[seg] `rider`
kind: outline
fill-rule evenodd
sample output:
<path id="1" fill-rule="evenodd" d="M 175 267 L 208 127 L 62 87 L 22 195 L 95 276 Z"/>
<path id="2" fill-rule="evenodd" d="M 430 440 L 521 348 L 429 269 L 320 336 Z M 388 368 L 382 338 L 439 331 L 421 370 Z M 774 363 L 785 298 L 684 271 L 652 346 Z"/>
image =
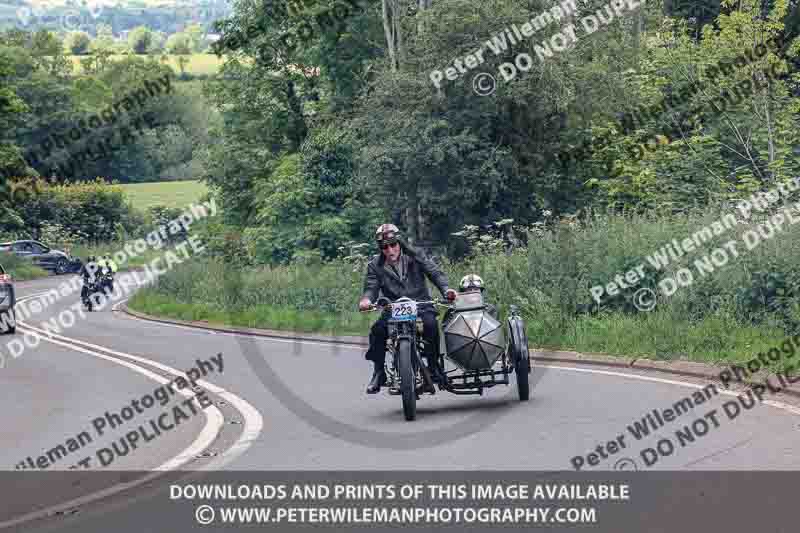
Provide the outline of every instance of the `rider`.
<path id="1" fill-rule="evenodd" d="M 81 292 L 81 298 L 84 299 L 88 296 L 88 284 L 95 281 L 95 274 L 99 271 L 100 267 L 96 260 L 95 256 L 89 256 L 86 263 L 82 265 L 79 274 L 83 279 L 83 284 Z"/>
<path id="2" fill-rule="evenodd" d="M 104 255 L 103 260 L 108 267 L 111 271 L 112 275 L 116 273 L 118 269 L 118 267 L 111 257 L 109 253 Z"/>
<path id="3" fill-rule="evenodd" d="M 111 258 L 109 254 L 105 254 L 103 257 L 98 260 L 98 264 L 100 268 L 108 268 L 112 274 L 116 272 L 118 268 L 115 262 Z"/>
<path id="4" fill-rule="evenodd" d="M 456 298 L 456 291 L 448 287 L 447 277 L 432 260 L 409 246 L 399 238 L 400 232 L 394 224 L 381 224 L 375 232 L 376 241 L 381 252 L 369 262 L 364 284 L 363 296 L 359 302 L 359 310 L 368 310 L 381 293 L 392 301 L 404 296 L 416 300 L 432 300 L 425 282 L 426 276 L 450 302 Z M 384 365 L 385 359 L 385 348 L 388 335 L 387 317 L 384 313 L 372 326 L 369 338 L 370 346 L 364 357 L 374 362 L 374 372 L 367 389 L 368 394 L 376 394 L 387 381 Z M 439 353 L 439 334 L 435 308 L 421 305 L 418 311 L 422 320 L 428 364 L 434 378 L 441 383 L 447 381 L 438 363 Z"/>
<path id="5" fill-rule="evenodd" d="M 98 264 L 99 267 L 108 269 L 110 276 L 108 283 L 109 290 L 113 291 L 113 276 L 117 271 L 117 267 L 116 263 L 112 260 L 109 254 L 105 254 L 102 258 L 99 259 Z"/>

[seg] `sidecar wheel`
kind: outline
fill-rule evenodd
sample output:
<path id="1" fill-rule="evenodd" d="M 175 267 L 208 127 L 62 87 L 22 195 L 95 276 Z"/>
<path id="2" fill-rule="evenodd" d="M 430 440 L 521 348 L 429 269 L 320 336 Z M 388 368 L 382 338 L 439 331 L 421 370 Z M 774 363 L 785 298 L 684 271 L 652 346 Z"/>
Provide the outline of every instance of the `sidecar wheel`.
<path id="1" fill-rule="evenodd" d="M 517 318 L 509 321 L 511 340 L 510 348 L 512 352 L 512 357 L 514 364 L 518 391 L 520 401 L 528 401 L 530 393 L 529 380 L 530 366 L 530 362 L 527 336 L 524 325 L 521 319 Z"/>
<path id="2" fill-rule="evenodd" d="M 412 363 L 413 359 L 411 342 L 406 339 L 401 339 L 398 343 L 398 351 L 397 356 L 400 385 L 404 414 L 406 421 L 413 421 L 416 416 L 416 374 Z"/>

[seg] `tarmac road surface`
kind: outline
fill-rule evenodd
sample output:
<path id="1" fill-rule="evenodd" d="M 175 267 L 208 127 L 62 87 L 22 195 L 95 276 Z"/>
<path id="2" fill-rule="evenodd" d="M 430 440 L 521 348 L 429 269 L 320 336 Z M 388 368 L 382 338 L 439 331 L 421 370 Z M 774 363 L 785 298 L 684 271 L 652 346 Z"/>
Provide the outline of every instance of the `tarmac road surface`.
<path id="1" fill-rule="evenodd" d="M 757 403 L 732 419 L 722 403 L 739 401 L 732 395 L 710 394 L 702 381 L 609 368 L 533 364 L 531 401 L 519 403 L 515 385 L 494 387 L 481 396 L 425 395 L 418 402 L 417 421 L 404 422 L 399 396 L 364 394 L 371 369 L 359 346 L 248 337 L 139 320 L 108 306 L 76 320 L 73 326 L 12 358 L 7 343 L 42 328 L 41 323 L 62 313 L 80 299 L 77 294 L 57 301 L 19 324 L 17 334 L 0 337 L 0 351 L 6 357 L 0 374 L 3 408 L 0 417 L 0 465 L 6 470 L 28 468 L 44 455 L 48 471 L 68 468 L 89 457 L 89 467 L 107 472 L 210 469 L 249 471 L 272 470 L 573 470 L 579 463 L 582 470 L 798 470 L 799 419 L 791 398 L 771 398 L 771 405 Z M 171 381 L 177 390 L 176 377 L 220 354 L 225 366 L 202 375 L 197 389 L 171 393 L 169 403 L 145 408 L 113 430 L 108 426 L 114 415 Z M 38 487 L 36 504 L 31 507 L 28 494 L 20 487 L 19 501 L 1 506 L 0 527 L 9 520 L 63 501 L 63 491 Z M 17 284 L 18 300 L 40 294 L 68 279 L 66 275 Z M 662 438 L 674 448 L 649 466 Z M 200 410 L 190 398 L 202 390 L 210 405 Z M 134 446 L 124 447 L 126 435 L 144 426 Z M 637 420 L 640 427 L 662 426 L 637 440 Z M 98 435 L 97 418 L 105 418 L 102 436 Z M 98 449 L 103 451 L 107 467 L 99 464 Z M 705 389 L 706 402 L 695 402 Z M 668 410 L 679 412 L 670 423 Z M 61 444 L 66 453 L 54 451 Z"/>

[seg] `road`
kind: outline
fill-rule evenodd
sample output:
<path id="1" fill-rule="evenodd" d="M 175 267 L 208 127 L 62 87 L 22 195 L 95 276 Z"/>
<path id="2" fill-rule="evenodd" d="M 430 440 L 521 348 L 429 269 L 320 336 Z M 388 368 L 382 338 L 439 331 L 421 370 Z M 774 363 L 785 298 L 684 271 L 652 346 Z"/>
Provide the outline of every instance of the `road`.
<path id="1" fill-rule="evenodd" d="M 21 323 L 17 335 L 0 338 L 6 366 L 0 369 L 0 386 L 4 407 L 0 416 L 0 465 L 11 471 L 85 431 L 93 441 L 53 461 L 47 471 L 66 469 L 91 456 L 90 468 L 106 471 L 219 469 L 231 471 L 342 470 L 572 470 L 576 455 L 583 457 L 584 470 L 638 469 L 643 470 L 797 470 L 798 410 L 787 399 L 753 407 L 731 421 L 721 405 L 737 398 L 717 394 L 652 435 L 637 442 L 627 427 L 654 410 L 662 411 L 701 389 L 703 382 L 636 371 L 562 365 L 535 365 L 531 401 L 518 402 L 515 387 L 495 387 L 483 396 L 426 395 L 419 401 L 417 422 L 404 422 L 399 397 L 363 393 L 370 371 L 362 347 L 248 337 L 143 321 L 109 307 L 77 319 L 72 327 L 13 358 L 8 353 L 7 342 L 41 327 L 41 322 L 58 315 L 79 299 L 77 294 L 55 302 Z M 104 468 L 97 464 L 96 453 L 160 412 L 187 399 L 176 394 L 169 405 L 152 407 L 116 429 L 98 436 L 92 421 L 108 412 L 118 412 L 180 374 L 222 353 L 223 369 L 208 373 L 198 385 L 214 403 L 147 443 L 142 443 Z M 63 276 L 17 284 L 18 300 L 48 291 L 69 277 Z M 648 468 L 640 452 L 668 436 L 677 449 Z M 21 488 L 19 501 L 0 510 L 0 524 L 34 510 Z M 35 510 L 58 502 L 63 492 L 53 488 L 51 495 L 40 489 Z M 695 440 L 679 444 L 674 431 L 693 426 Z M 595 456 L 593 468 L 586 463 L 599 444 L 607 457 Z"/>

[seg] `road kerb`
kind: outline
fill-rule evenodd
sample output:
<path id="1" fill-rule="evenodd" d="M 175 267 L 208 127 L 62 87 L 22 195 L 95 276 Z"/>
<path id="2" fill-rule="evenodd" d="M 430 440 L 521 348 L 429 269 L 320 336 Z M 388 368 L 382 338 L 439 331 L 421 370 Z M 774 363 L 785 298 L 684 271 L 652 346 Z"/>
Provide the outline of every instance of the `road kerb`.
<path id="1" fill-rule="evenodd" d="M 533 361 L 545 363 L 561 363 L 622 368 L 649 371 L 706 380 L 719 385 L 719 372 L 726 366 L 709 364 L 685 360 L 656 360 L 639 357 L 625 357 L 606 354 L 543 350 L 530 346 Z M 344 336 L 335 337 L 305 333 L 297 334 L 293 332 L 226 326 L 212 325 L 206 322 L 181 320 L 154 316 L 129 309 L 126 304 L 122 304 L 119 309 L 129 315 L 138 319 L 167 324 L 178 325 L 214 331 L 259 337 L 332 343 L 368 347 L 368 337 Z M 780 392 L 793 397 L 800 398 L 800 382 Z M 753 380 L 750 384 L 758 383 Z"/>

